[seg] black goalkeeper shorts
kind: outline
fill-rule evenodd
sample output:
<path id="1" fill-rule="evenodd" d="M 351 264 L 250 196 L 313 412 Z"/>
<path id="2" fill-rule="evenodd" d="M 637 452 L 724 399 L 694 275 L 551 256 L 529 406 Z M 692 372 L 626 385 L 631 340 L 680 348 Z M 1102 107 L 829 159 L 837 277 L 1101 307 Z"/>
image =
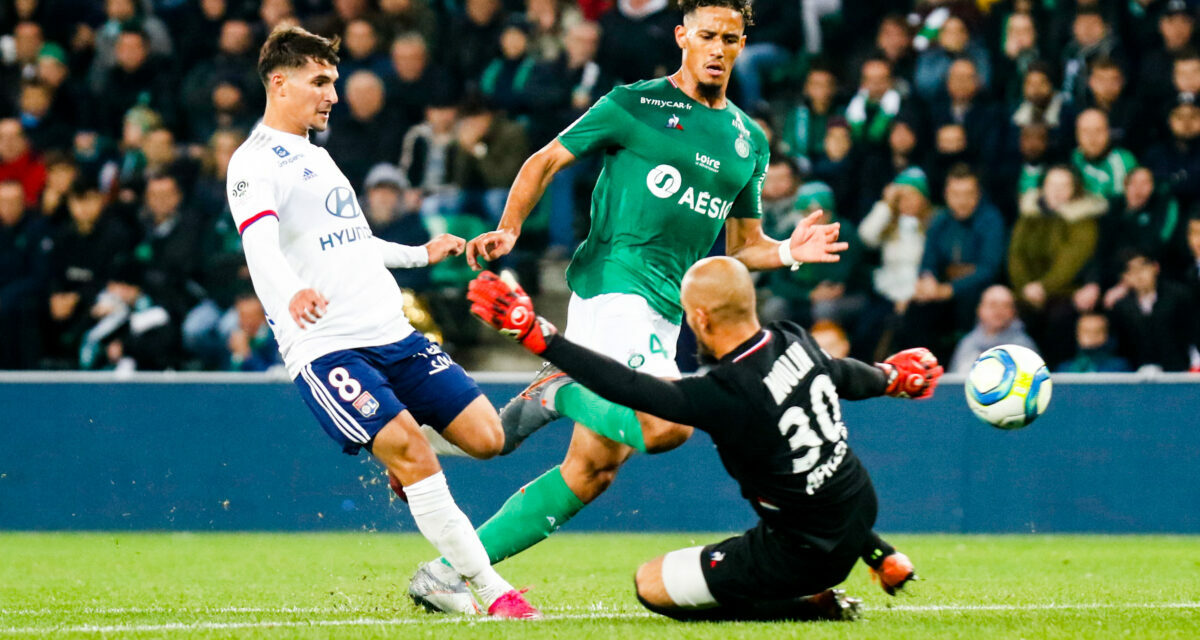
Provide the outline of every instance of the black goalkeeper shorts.
<path id="1" fill-rule="evenodd" d="M 840 538 L 831 548 L 820 549 L 803 535 L 786 529 L 773 528 L 762 521 L 744 534 L 704 547 L 700 556 L 702 571 L 710 593 L 719 604 L 734 605 L 740 601 L 753 602 L 791 598 L 815 594 L 837 585 L 845 580 L 863 551 L 875 522 L 877 502 L 873 491 L 864 491 L 856 501 Z"/>

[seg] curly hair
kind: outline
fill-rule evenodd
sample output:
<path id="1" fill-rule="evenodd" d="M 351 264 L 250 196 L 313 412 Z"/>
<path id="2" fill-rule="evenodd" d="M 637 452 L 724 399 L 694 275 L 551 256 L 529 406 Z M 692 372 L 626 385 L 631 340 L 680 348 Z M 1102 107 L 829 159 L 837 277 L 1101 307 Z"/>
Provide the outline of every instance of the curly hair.
<path id="1" fill-rule="evenodd" d="M 746 27 L 754 25 L 753 15 L 753 11 L 750 0 L 678 0 L 678 9 L 686 16 L 703 7 L 713 7 L 728 8 L 738 12 L 743 16 L 744 24 Z"/>

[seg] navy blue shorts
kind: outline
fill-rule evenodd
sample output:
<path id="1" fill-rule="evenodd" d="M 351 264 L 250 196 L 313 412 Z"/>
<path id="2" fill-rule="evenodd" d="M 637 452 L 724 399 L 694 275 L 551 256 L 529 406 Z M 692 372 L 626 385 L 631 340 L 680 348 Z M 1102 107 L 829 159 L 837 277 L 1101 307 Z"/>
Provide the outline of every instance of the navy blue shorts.
<path id="1" fill-rule="evenodd" d="M 389 422 L 403 411 L 408 410 L 419 424 L 429 425 L 440 433 L 481 393 L 475 382 L 437 345 L 417 332 L 402 340 L 389 345 L 343 350 L 324 355 L 303 368 L 294 381 L 307 405 L 329 436 L 342 445 L 344 453 L 356 456 L 362 447 L 368 447 L 377 433 Z"/>

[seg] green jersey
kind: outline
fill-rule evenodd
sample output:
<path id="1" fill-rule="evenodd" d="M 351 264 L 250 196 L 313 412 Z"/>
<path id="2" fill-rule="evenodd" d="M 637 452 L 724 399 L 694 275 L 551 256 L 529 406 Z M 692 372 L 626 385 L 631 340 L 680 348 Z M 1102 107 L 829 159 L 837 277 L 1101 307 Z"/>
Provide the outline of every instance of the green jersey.
<path id="1" fill-rule="evenodd" d="M 576 157 L 603 151 L 603 167 L 591 196 L 591 231 L 574 255 L 566 273 L 569 286 L 579 297 L 588 298 L 607 293 L 628 293 L 642 296 L 655 311 L 678 325 L 683 314 L 679 298 L 681 279 L 688 268 L 709 252 L 727 217 L 761 218 L 761 190 L 769 158 L 768 142 L 759 125 L 729 101 L 725 109 L 712 109 L 688 97 L 666 77 L 614 88 L 557 137 L 559 142 Z"/>

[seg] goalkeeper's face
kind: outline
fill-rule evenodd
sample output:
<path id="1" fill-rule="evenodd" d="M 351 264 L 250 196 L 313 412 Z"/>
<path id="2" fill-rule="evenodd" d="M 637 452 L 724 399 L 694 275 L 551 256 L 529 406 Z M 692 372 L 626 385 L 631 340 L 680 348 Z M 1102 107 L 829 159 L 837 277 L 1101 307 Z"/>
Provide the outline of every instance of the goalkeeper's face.
<path id="1" fill-rule="evenodd" d="M 682 71 L 694 78 L 702 92 L 722 92 L 728 84 L 736 59 L 745 45 L 744 20 L 740 12 L 727 7 L 701 7 L 684 17 L 683 25 L 675 27 L 676 42 L 683 52 Z"/>
<path id="2" fill-rule="evenodd" d="M 327 129 L 331 108 L 339 100 L 334 85 L 339 73 L 335 66 L 310 59 L 305 66 L 289 70 L 284 73 L 284 79 L 277 95 L 279 101 L 283 103 L 290 119 L 308 129 L 322 131 Z"/>

